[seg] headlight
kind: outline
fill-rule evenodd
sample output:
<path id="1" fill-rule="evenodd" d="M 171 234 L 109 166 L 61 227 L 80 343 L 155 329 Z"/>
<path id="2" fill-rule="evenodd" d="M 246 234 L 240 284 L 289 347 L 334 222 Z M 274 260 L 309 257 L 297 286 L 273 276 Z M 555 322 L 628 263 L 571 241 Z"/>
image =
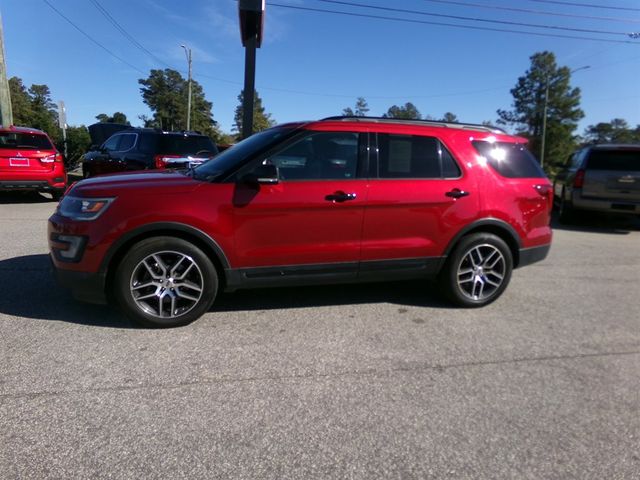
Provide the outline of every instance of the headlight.
<path id="1" fill-rule="evenodd" d="M 113 202 L 114 198 L 84 198 L 69 196 L 64 196 L 58 207 L 58 213 L 62 216 L 75 220 L 84 221 L 94 220 L 104 213 L 112 202 Z"/>

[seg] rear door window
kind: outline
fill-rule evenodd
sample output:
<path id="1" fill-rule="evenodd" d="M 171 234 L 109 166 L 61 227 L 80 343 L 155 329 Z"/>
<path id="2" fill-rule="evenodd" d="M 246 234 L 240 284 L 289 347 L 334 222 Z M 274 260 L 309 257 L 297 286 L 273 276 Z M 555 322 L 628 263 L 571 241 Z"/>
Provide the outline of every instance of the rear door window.
<path id="1" fill-rule="evenodd" d="M 587 169 L 596 170 L 623 171 L 632 171 L 636 172 L 640 171 L 640 150 L 592 150 L 587 162 Z"/>
<path id="2" fill-rule="evenodd" d="M 508 178 L 544 178 L 546 175 L 532 154 L 527 150 L 523 144 L 504 142 L 474 141 L 472 143 L 477 152 L 485 158 L 490 166 L 498 173 L 502 176 Z"/>
<path id="3" fill-rule="evenodd" d="M 390 134 L 378 134 L 378 163 L 376 175 L 379 178 L 419 178 L 423 179 L 434 178 L 452 178 L 459 177 L 461 173 L 459 168 L 452 156 L 437 138 L 424 136 Z"/>

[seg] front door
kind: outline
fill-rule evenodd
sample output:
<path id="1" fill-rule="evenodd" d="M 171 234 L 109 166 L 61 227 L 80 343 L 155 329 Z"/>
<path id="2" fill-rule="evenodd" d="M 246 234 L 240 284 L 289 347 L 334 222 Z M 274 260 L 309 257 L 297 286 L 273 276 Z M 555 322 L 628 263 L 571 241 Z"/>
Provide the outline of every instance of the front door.
<path id="1" fill-rule="evenodd" d="M 253 186 L 242 182 L 237 183 L 234 198 L 235 256 L 238 268 L 255 270 L 250 273 L 255 277 L 301 276 L 305 275 L 355 277 L 359 258 L 364 209 L 369 181 L 360 177 L 361 165 L 367 154 L 367 135 L 351 132 L 307 132 L 280 149 L 256 161 L 255 165 L 270 163 L 279 168 L 278 184 Z"/>

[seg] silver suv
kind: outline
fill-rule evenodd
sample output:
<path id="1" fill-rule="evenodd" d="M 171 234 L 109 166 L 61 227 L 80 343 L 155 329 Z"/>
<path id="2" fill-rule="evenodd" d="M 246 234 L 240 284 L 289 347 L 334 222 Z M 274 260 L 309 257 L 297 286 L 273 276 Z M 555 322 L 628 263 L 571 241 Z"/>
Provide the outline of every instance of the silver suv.
<path id="1" fill-rule="evenodd" d="M 570 156 L 565 164 L 561 164 L 561 169 L 554 182 L 554 199 L 559 207 L 559 220 L 564 223 L 572 219 L 575 210 L 597 211 L 621 214 L 633 214 L 640 215 L 640 145 L 623 145 L 601 144 L 584 147 Z"/>

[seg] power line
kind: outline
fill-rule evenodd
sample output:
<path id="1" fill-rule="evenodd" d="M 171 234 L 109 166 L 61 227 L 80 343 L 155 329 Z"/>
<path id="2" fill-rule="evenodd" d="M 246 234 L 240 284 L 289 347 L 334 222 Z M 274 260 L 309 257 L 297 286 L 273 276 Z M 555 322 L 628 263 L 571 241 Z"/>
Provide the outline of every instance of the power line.
<path id="1" fill-rule="evenodd" d="M 110 55 L 126 65 L 144 75 L 144 72 L 126 60 L 119 56 L 89 35 L 55 7 L 47 0 L 43 0 L 43 2 L 78 31 L 93 43 L 105 51 Z"/>
<path id="2" fill-rule="evenodd" d="M 626 7 L 613 6 L 601 5 L 586 3 L 580 3 L 563 1 L 555 0 L 528 0 L 530 1 L 538 3 L 554 4 L 572 6 L 576 6 L 592 8 L 605 9 L 625 11 L 633 11 L 640 12 L 640 8 Z"/>
<path id="3" fill-rule="evenodd" d="M 418 15 L 467 21 L 517 26 L 535 28 L 539 28 L 574 32 L 585 33 L 615 35 L 627 36 L 627 33 L 621 32 L 600 30 L 586 29 L 536 24 L 502 20 L 496 20 L 473 17 L 437 13 L 378 6 L 346 1 L 334 0 L 318 0 L 319 2 L 342 5 L 346 6 L 378 10 L 401 13 L 406 13 Z"/>
<path id="4" fill-rule="evenodd" d="M 475 30 L 490 31 L 504 33 L 512 33 L 544 37 L 584 40 L 612 43 L 640 45 L 640 43 L 627 40 L 617 40 L 592 37 L 535 32 L 524 31 L 520 30 L 495 28 L 439 22 L 421 20 L 375 15 L 351 12 L 298 6 L 269 2 L 270 6 L 297 10 L 348 16 L 400 22 L 418 24 L 433 25 Z"/>
<path id="5" fill-rule="evenodd" d="M 102 15 L 131 43 L 137 48 L 144 52 L 151 58 L 157 62 L 169 68 L 174 68 L 155 55 L 146 48 L 141 44 L 124 29 L 106 9 L 96 0 L 90 0 L 91 2 Z"/>
<path id="6" fill-rule="evenodd" d="M 451 5 L 466 6 L 504 11 L 509 11 L 542 15 L 584 19 L 595 20 L 600 20 L 625 23 L 640 23 L 640 20 L 620 18 L 616 17 L 608 17 L 563 13 L 521 8 L 507 7 L 503 6 L 482 4 L 470 2 L 447 0 L 422 0 L 426 2 Z"/>

